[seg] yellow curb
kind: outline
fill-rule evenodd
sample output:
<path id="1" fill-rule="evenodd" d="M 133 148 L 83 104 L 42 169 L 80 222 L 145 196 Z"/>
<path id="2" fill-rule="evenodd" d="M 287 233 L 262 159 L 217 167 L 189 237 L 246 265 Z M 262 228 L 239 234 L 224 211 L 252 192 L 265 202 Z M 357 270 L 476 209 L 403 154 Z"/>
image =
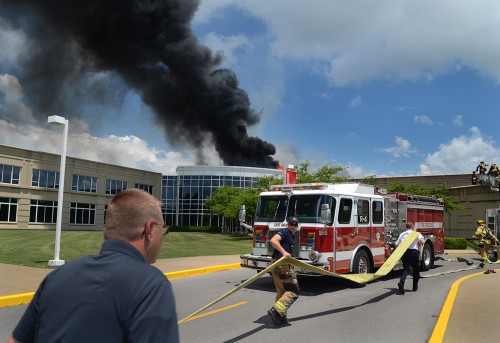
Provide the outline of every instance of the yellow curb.
<path id="1" fill-rule="evenodd" d="M 0 308 L 4 307 L 15 306 L 26 304 L 28 304 L 32 299 L 35 293 L 36 292 L 28 292 L 30 293 L 25 293 L 14 295 L 4 296 L 0 296 Z"/>
<path id="2" fill-rule="evenodd" d="M 208 267 L 185 270 L 165 273 L 164 274 L 169 280 L 180 278 L 188 277 L 193 276 L 226 270 L 229 270 L 241 268 L 240 263 L 231 264 L 212 266 Z M 0 308 L 4 307 L 17 306 L 26 304 L 30 303 L 35 293 L 36 292 L 25 293 L 5 296 L 0 296 Z"/>
<path id="3" fill-rule="evenodd" d="M 216 272 L 225 270 L 229 270 L 241 268 L 240 263 L 233 263 L 235 264 L 230 264 L 214 266 L 199 268 L 180 271 L 164 273 L 167 278 L 171 280 L 172 279 L 182 278 L 187 277 L 194 276 L 202 274 Z"/>

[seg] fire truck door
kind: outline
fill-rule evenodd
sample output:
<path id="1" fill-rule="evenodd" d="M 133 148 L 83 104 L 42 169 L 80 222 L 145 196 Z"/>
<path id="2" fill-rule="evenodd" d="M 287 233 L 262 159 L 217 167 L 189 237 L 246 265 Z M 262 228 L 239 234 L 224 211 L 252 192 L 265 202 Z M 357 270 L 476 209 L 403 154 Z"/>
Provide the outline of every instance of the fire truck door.
<path id="1" fill-rule="evenodd" d="M 499 227 L 500 213 L 499 209 L 495 208 L 491 209 L 486 209 L 486 221 L 487 225 L 492 231 L 496 237 L 498 237 L 499 231 Z"/>
<path id="2" fill-rule="evenodd" d="M 371 239 L 372 241 L 371 232 L 370 207 L 370 198 L 358 198 L 357 203 L 356 210 L 357 212 L 355 217 L 357 238 L 357 244 L 366 244 L 367 246 L 371 246 Z"/>
<path id="3" fill-rule="evenodd" d="M 339 200 L 339 206 L 337 218 L 336 222 L 337 222 L 336 228 L 337 242 L 336 247 L 338 247 L 337 251 L 339 252 L 351 250 L 354 248 L 354 245 L 357 234 L 356 213 L 354 206 L 354 199 L 350 197 L 341 196 Z"/>

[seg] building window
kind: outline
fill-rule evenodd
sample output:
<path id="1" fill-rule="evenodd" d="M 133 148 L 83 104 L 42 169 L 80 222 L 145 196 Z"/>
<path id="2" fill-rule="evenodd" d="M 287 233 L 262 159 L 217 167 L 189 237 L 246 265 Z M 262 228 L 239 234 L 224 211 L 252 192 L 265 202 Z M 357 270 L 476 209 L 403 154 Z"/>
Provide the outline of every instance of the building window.
<path id="1" fill-rule="evenodd" d="M 106 194 L 116 194 L 123 190 L 127 189 L 127 184 L 129 184 L 125 181 L 115 180 L 107 179 L 106 182 Z"/>
<path id="2" fill-rule="evenodd" d="M 136 183 L 134 187 L 145 191 L 149 193 L 149 194 L 153 194 L 153 186 L 151 185 Z"/>
<path id="3" fill-rule="evenodd" d="M 97 177 L 93 177 L 80 175 L 75 175 L 74 173 L 72 180 L 72 190 L 75 191 L 83 192 L 96 193 L 97 191 Z"/>
<path id="4" fill-rule="evenodd" d="M 93 204 L 71 203 L 70 212 L 70 224 L 95 225 L 95 205 Z"/>
<path id="5" fill-rule="evenodd" d="M 32 176 L 32 186 L 37 187 L 55 189 L 59 189 L 59 172 L 46 170 L 34 169 Z"/>
<path id="6" fill-rule="evenodd" d="M 56 223 L 57 215 L 57 201 L 31 200 L 30 209 L 30 220 L 29 218 L 30 223 Z"/>
<path id="7" fill-rule="evenodd" d="M 18 199 L 14 198 L 8 198 L 0 197 L 0 222 L 16 222 L 17 220 L 17 207 L 18 207 L 17 203 Z"/>
<path id="8" fill-rule="evenodd" d="M 20 167 L 8 165 L 0 164 L 0 183 L 15 184 L 19 184 Z"/>
<path id="9" fill-rule="evenodd" d="M 161 195 L 162 205 L 162 209 L 164 217 L 164 222 L 169 225 L 176 225 L 177 203 L 177 176 L 162 176 L 162 191 Z"/>

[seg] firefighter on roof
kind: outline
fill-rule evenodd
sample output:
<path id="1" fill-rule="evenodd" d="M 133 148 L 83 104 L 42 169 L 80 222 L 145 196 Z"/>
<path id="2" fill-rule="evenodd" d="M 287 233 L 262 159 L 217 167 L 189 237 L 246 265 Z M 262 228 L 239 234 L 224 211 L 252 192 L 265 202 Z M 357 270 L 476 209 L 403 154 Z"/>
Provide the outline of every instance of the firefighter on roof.
<path id="1" fill-rule="evenodd" d="M 496 238 L 488 227 L 486 227 L 485 222 L 480 219 L 476 222 L 478 226 L 472 238 L 478 240 L 478 244 L 483 263 L 492 263 L 488 257 L 488 251 L 490 246 L 493 242 L 497 242 Z"/>
<path id="2" fill-rule="evenodd" d="M 268 312 L 276 326 L 287 323 L 287 311 L 290 307 L 297 299 L 299 295 L 299 288 L 296 274 L 291 265 L 286 264 L 277 267 L 272 270 L 272 278 L 277 292 L 274 306 Z M 270 242 L 274 249 L 272 260 L 273 263 L 283 257 L 290 257 L 293 251 L 294 237 L 295 233 L 298 228 L 298 218 L 292 217 L 288 222 L 287 228 L 281 229 L 277 234 L 273 236 Z"/>
<path id="3" fill-rule="evenodd" d="M 488 172 L 488 176 L 497 177 L 500 175 L 500 170 L 497 165 L 493 163 L 490 167 L 489 171 Z"/>
<path id="4" fill-rule="evenodd" d="M 473 171 L 470 178 L 471 178 L 471 181 L 472 185 L 476 185 L 478 182 L 478 174 L 477 176 L 476 171 Z"/>
<path id="5" fill-rule="evenodd" d="M 476 167 L 476 171 L 480 171 L 479 172 L 480 175 L 484 175 L 486 172 L 486 171 L 488 164 L 487 164 L 483 161 L 481 161 L 479 165 Z"/>
<path id="6" fill-rule="evenodd" d="M 487 179 L 486 172 L 488 164 L 487 164 L 483 161 L 481 161 L 479 165 L 476 168 L 476 173 L 478 170 L 479 174 L 478 179 L 479 180 L 479 184 L 485 184 L 487 183 Z"/>

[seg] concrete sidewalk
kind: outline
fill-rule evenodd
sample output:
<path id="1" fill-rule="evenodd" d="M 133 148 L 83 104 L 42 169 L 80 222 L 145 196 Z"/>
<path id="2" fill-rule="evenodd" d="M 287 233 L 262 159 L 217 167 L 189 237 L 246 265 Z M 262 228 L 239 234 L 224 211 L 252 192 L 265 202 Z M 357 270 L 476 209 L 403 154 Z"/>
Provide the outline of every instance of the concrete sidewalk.
<path id="1" fill-rule="evenodd" d="M 183 277 L 224 270 L 239 268 L 240 259 L 238 255 L 226 255 L 224 256 L 208 256 L 162 259 L 152 264 L 164 273 L 168 273 L 167 275 L 169 279 L 174 279 L 179 277 Z M 52 269 L 45 269 L 5 264 L 0 264 L 0 297 L 7 296 L 36 291 L 40 283 L 46 275 L 52 271 Z M 1 300 L 0 307 L 2 307 Z"/>

